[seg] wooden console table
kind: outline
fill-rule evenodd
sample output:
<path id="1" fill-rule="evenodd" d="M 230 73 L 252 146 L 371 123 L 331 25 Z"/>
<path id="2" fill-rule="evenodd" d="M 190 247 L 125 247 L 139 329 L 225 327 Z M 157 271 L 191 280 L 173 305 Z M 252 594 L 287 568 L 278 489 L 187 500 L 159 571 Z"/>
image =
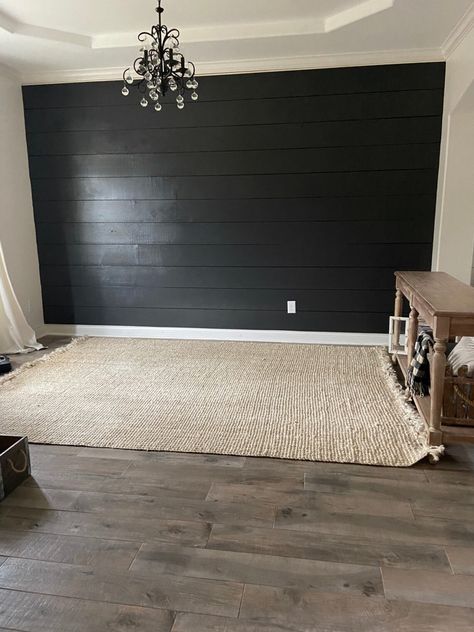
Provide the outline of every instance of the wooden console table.
<path id="1" fill-rule="evenodd" d="M 430 396 L 412 398 L 428 427 L 430 444 L 436 446 L 441 444 L 465 442 L 474 443 L 474 427 L 450 426 L 443 424 L 442 408 L 446 365 L 446 343 L 457 336 L 474 336 L 474 288 L 469 286 L 442 272 L 395 272 L 396 280 L 395 316 L 402 316 L 403 304 L 403 296 L 407 299 L 410 306 L 407 347 L 408 356 L 396 352 L 394 356 L 406 379 L 407 369 L 411 362 L 420 318 L 433 329 L 434 351 L 431 363 L 431 381 Z"/>

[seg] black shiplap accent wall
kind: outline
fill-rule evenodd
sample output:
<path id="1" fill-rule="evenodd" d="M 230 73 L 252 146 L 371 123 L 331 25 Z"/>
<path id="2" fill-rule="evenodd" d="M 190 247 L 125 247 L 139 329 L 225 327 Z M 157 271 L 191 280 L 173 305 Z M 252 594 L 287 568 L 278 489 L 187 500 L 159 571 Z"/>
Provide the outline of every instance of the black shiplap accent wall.
<path id="1" fill-rule="evenodd" d="M 121 97 L 119 82 L 25 87 L 24 96 L 30 163 L 46 322 L 60 323 L 377 332 L 386 331 L 393 300 L 393 271 L 397 269 L 430 269 L 444 83 L 444 64 L 433 63 L 201 78 L 200 101 L 181 112 L 171 104 L 160 113 L 139 107 L 136 96 Z M 297 315 L 286 314 L 286 300 L 297 300 Z"/>

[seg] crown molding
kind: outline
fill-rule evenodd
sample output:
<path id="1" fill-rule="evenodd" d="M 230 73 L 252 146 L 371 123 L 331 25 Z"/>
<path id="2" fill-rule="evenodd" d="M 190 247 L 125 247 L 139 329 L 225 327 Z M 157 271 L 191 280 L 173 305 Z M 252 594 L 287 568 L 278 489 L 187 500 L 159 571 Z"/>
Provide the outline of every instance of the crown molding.
<path id="1" fill-rule="evenodd" d="M 445 60 L 449 58 L 467 36 L 474 27 L 474 3 L 465 13 L 445 40 L 442 46 L 442 50 Z"/>
<path id="2" fill-rule="evenodd" d="M 260 59 L 247 59 L 200 62 L 198 66 L 198 75 L 205 76 L 235 74 L 249 74 L 263 72 L 272 72 L 326 68 L 347 67 L 412 63 L 434 62 L 445 61 L 441 49 L 415 49 L 399 51 L 379 51 L 359 53 L 345 53 L 329 55 L 296 56 L 292 57 Z M 124 67 L 107 67 L 109 68 L 37 72 L 22 75 L 21 80 L 23 85 L 53 84 L 104 81 L 117 81 L 122 79 Z"/>
<path id="3" fill-rule="evenodd" d="M 124 67 L 106 67 L 104 68 L 97 68 L 65 70 L 49 71 L 33 71 L 30 73 L 21 75 L 21 81 L 22 85 L 34 85 L 55 84 L 72 83 L 93 82 L 122 80 Z"/>

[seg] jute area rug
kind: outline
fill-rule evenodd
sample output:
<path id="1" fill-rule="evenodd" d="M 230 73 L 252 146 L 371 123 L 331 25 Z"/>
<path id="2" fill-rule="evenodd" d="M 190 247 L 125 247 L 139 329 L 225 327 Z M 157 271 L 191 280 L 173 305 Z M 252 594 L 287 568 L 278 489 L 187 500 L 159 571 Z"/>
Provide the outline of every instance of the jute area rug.
<path id="1" fill-rule="evenodd" d="M 410 466 L 428 454 L 427 436 L 420 418 L 404 401 L 385 350 L 377 347 L 361 347 L 237 342 L 89 338 L 78 340 L 0 380 L 0 433 L 25 435 L 33 442 L 101 447 L 257 456 L 398 466 Z"/>

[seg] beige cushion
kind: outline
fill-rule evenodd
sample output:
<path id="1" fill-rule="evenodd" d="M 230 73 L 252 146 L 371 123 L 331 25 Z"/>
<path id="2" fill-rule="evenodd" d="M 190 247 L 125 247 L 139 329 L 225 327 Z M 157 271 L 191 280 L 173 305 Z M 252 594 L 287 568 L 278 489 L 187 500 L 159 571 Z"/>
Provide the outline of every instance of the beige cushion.
<path id="1" fill-rule="evenodd" d="M 448 361 L 452 368 L 454 375 L 457 375 L 459 369 L 464 365 L 468 366 L 468 377 L 474 377 L 474 337 L 462 337 L 448 357 Z"/>

